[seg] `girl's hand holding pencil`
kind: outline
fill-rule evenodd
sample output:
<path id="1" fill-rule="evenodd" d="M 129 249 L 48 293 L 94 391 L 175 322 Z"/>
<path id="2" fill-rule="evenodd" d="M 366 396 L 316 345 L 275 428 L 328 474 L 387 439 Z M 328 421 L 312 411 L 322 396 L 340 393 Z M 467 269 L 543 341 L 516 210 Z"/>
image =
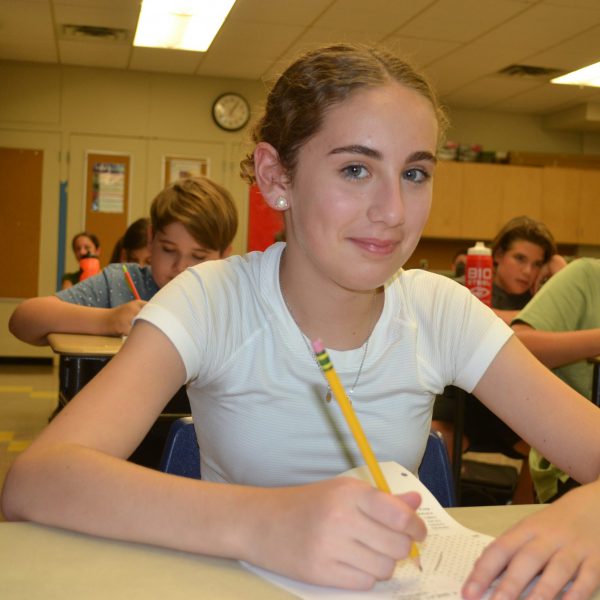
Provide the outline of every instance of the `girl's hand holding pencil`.
<path id="1" fill-rule="evenodd" d="M 331 390 L 340 407 L 368 468 L 379 490 L 390 493 L 390 489 L 358 419 L 330 359 L 328 354 L 320 340 L 314 340 L 312 344 L 317 360 L 329 384 Z M 420 560 L 419 550 L 414 541 L 411 545 L 409 556 L 422 571 Z"/>

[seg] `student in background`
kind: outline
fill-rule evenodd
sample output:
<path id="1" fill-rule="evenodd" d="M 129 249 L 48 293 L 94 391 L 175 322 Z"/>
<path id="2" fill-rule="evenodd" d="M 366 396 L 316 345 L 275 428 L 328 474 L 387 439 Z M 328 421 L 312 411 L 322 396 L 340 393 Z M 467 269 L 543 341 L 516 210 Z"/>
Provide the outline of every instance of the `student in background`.
<path id="1" fill-rule="evenodd" d="M 143 266 L 150 264 L 150 259 L 151 253 L 149 241 L 150 220 L 146 218 L 140 218 L 130 224 L 125 233 L 116 243 L 111 256 L 111 263 L 129 262 L 136 263 Z"/>
<path id="2" fill-rule="evenodd" d="M 545 281 L 567 264 L 565 259 L 558 254 L 554 239 L 549 229 L 542 223 L 526 216 L 520 216 L 512 219 L 503 226 L 491 243 L 494 265 L 494 275 L 492 305 L 496 313 L 508 323 L 516 316 L 517 312 L 525 306 Z"/>
<path id="3" fill-rule="evenodd" d="M 28 299 L 16 308 L 9 322 L 9 330 L 21 340 L 36 345 L 45 345 L 47 333 L 57 332 L 105 335 L 128 335 L 133 320 L 142 307 L 158 290 L 188 267 L 207 261 L 227 257 L 231 252 L 231 245 L 237 229 L 237 212 L 231 196 L 223 187 L 204 177 L 180 179 L 161 191 L 153 201 L 151 208 L 151 267 L 129 262 L 127 266 L 141 299 L 137 301 L 126 282 L 121 263 L 108 265 L 101 273 L 53 296 Z"/>
<path id="4" fill-rule="evenodd" d="M 287 240 L 260 252 L 202 264 L 182 274 L 145 305 L 121 351 L 14 462 L 6 480 L 1 506 L 7 519 L 28 519 L 96 534 L 238 559 L 308 582 L 363 590 L 392 575 L 397 561 L 407 556 L 412 541 L 425 538 L 425 526 L 417 514 L 418 493 L 388 495 L 360 481 L 334 475 L 363 462 L 336 404 L 327 402 L 327 386 L 308 341 L 321 338 L 351 395 L 352 403 L 379 460 L 395 460 L 416 472 L 426 444 L 434 395 L 453 382 L 475 392 L 485 403 L 585 485 L 512 528 L 488 546 L 462 590 L 468 600 L 480 599 L 496 577 L 502 575 L 494 595 L 514 599 L 535 576 L 543 572 L 532 593 L 552 597 L 572 578 L 571 593 L 586 599 L 600 582 L 600 517 L 595 509 L 600 497 L 600 448 L 597 443 L 600 413 L 534 359 L 499 318 L 464 288 L 448 278 L 418 269 L 400 270 L 417 245 L 430 209 L 437 148 L 446 121 L 429 84 L 408 65 L 385 51 L 340 45 L 311 51 L 288 68 L 269 93 L 265 113 L 254 130 L 254 151 L 241 165 L 247 181 L 256 180 L 268 205 L 284 214 Z M 185 382 L 198 431 L 203 481 L 176 477 L 129 464 L 125 460 L 175 391 Z M 578 423 L 578 444 L 571 444 L 570 427 Z"/>
<path id="5" fill-rule="evenodd" d="M 574 261 L 549 281 L 518 315 L 513 322 L 513 329 L 521 340 L 536 357 L 566 383 L 588 399 L 592 398 L 593 365 L 586 359 L 600 355 L 600 259 L 582 258 Z M 552 502 L 579 484 L 565 472 L 547 460 L 533 447 L 529 456 L 530 469 L 539 502 Z M 574 431 L 574 443 L 578 434 Z"/>
<path id="6" fill-rule="evenodd" d="M 542 223 L 526 216 L 519 216 L 510 220 L 499 230 L 491 244 L 494 267 L 492 306 L 496 314 L 509 323 L 533 296 L 541 284 L 567 263 L 558 253 L 554 239 L 548 228 Z M 467 450 L 501 453 L 523 461 L 516 488 L 512 499 L 515 504 L 527 504 L 533 502 L 533 486 L 528 465 L 529 445 L 510 427 L 472 394 L 466 394 L 465 399 L 463 448 Z M 454 398 L 441 395 L 436 401 L 432 427 L 442 433 L 446 441 L 448 448 L 452 448 L 454 408 Z"/>
<path id="7" fill-rule="evenodd" d="M 73 237 L 71 246 L 76 259 L 78 263 L 83 258 L 88 255 L 99 256 L 101 251 L 100 242 L 96 235 L 85 231 L 77 234 Z M 78 283 L 82 273 L 81 267 L 78 271 L 64 274 L 62 280 L 62 289 L 66 289 Z"/>

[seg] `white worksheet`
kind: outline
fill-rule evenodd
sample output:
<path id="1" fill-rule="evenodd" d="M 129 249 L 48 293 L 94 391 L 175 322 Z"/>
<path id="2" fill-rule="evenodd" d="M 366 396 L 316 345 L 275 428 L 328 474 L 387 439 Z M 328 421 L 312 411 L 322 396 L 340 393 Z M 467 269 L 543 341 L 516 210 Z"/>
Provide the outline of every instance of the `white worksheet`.
<path id="1" fill-rule="evenodd" d="M 391 580 L 377 583 L 373 590 L 357 592 L 322 587 L 301 583 L 245 563 L 244 566 L 275 584 L 306 600 L 340 600 L 360 598 L 369 599 L 391 598 L 404 600 L 421 598 L 450 599 L 461 598 L 460 589 L 477 558 L 485 547 L 494 538 L 469 529 L 456 522 L 444 509 L 424 485 L 408 470 L 393 461 L 380 464 L 392 493 L 415 491 L 421 493 L 422 503 L 417 512 L 427 525 L 428 533 L 426 540 L 419 545 L 422 572 L 409 560 L 399 562 Z M 366 466 L 348 471 L 344 475 L 358 478 L 374 484 Z"/>

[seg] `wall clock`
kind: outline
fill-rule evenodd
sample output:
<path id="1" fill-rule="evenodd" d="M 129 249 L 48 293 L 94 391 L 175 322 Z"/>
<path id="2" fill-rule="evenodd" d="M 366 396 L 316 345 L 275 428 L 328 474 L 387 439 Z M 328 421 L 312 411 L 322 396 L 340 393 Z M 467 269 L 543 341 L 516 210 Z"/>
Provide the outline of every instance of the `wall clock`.
<path id="1" fill-rule="evenodd" d="M 237 93 L 230 92 L 220 95 L 214 102 L 212 108 L 212 116 L 216 124 L 223 129 L 227 131 L 237 131 L 243 128 L 248 122 L 250 118 L 250 106 L 244 97 Z"/>

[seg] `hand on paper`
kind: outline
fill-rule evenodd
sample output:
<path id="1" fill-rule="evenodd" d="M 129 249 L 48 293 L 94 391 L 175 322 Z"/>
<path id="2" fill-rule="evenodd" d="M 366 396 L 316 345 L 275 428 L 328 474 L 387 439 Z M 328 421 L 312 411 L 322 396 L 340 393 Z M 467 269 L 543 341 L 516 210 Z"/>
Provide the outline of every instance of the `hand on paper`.
<path id="1" fill-rule="evenodd" d="M 108 314 L 109 328 L 111 335 L 129 335 L 134 319 L 146 303 L 145 301 L 139 300 L 134 300 L 107 310 Z"/>
<path id="2" fill-rule="evenodd" d="M 537 574 L 542 573 L 529 593 L 528 598 L 555 598 L 569 581 L 574 581 L 563 596 L 564 600 L 586 600 L 600 587 L 600 516 L 598 509 L 600 494 L 600 481 L 573 490 L 544 509 L 519 523 L 489 545 L 475 565 L 463 588 L 464 597 L 468 600 L 479 600 L 497 576 L 503 573 L 490 599 L 515 600 Z"/>
<path id="3" fill-rule="evenodd" d="M 321 585 L 352 589 L 369 589 L 379 580 L 388 579 L 392 576 L 397 560 L 407 558 L 412 540 L 421 541 L 425 537 L 426 527 L 415 511 L 421 502 L 419 494 L 413 492 L 396 496 L 379 491 L 364 482 L 349 478 L 341 477 L 308 485 L 270 490 L 250 508 L 247 524 L 251 524 L 244 560 L 295 579 Z"/>

